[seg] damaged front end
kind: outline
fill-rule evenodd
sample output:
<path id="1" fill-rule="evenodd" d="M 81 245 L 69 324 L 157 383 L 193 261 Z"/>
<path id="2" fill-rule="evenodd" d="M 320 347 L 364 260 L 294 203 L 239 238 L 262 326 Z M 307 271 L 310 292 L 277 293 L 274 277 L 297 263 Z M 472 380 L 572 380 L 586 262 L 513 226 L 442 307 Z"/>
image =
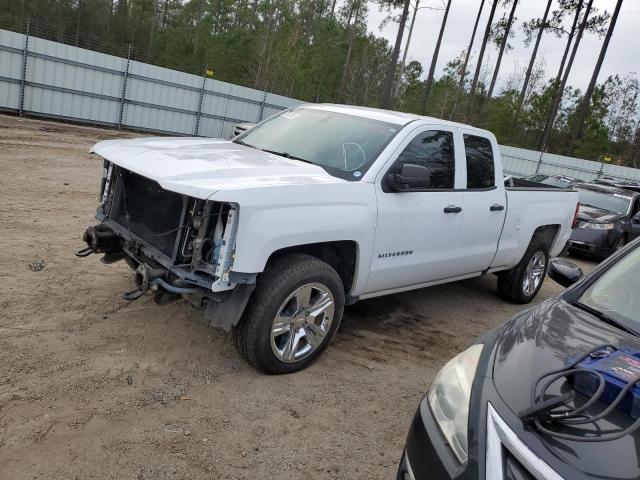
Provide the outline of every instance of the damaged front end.
<path id="1" fill-rule="evenodd" d="M 102 253 L 104 264 L 124 260 L 135 270 L 136 289 L 122 295 L 128 300 L 134 300 L 147 293 L 151 293 L 158 304 L 184 297 L 197 308 L 205 310 L 205 315 L 213 326 L 229 329 L 238 322 L 255 284 L 255 276 L 239 275 L 231 273 L 238 223 L 238 205 L 199 199 L 163 189 L 158 183 L 105 160 L 102 180 L 100 202 L 96 216 L 100 223 L 87 229 L 82 237 L 88 246 L 76 254 L 84 257 L 92 253 Z"/>

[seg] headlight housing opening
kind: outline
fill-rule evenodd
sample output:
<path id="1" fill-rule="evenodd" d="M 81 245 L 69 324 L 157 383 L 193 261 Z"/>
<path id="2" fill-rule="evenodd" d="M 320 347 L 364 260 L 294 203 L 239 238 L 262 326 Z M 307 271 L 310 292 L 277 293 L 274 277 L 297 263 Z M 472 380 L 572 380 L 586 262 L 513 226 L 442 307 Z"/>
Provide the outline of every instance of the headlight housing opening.
<path id="1" fill-rule="evenodd" d="M 434 381 L 428 394 L 428 402 L 434 417 L 457 459 L 462 463 L 466 463 L 468 456 L 468 425 L 469 407 L 472 385 L 479 360 L 484 344 L 476 344 L 451 359 L 440 371 Z"/>

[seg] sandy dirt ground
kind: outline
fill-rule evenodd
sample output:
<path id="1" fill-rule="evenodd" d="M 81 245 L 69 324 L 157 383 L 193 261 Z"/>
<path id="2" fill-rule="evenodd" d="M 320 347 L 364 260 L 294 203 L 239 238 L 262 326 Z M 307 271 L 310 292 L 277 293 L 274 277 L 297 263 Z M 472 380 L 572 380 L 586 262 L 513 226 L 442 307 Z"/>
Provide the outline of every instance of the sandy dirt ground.
<path id="1" fill-rule="evenodd" d="M 124 263 L 101 265 L 98 255 L 79 260 L 72 253 L 82 247 L 81 234 L 93 222 L 102 160 L 88 154 L 89 146 L 101 139 L 140 136 L 129 133 L 0 115 L 0 479 L 392 479 L 413 412 L 439 368 L 483 331 L 506 320 L 522 308 L 497 298 L 493 276 L 362 302 L 348 309 L 338 334 L 322 358 L 305 372 L 287 376 L 263 376 L 254 371 L 237 356 L 227 333 L 207 328 L 199 314 L 183 302 L 159 307 L 146 297 L 130 304 L 121 299 L 121 293 L 133 287 L 132 273 Z M 561 291 L 558 285 L 547 279 L 536 301 L 540 302 Z M 33 272 L 29 264 L 44 260 L 44 269 Z M 581 262 L 588 270 L 594 264 Z"/>

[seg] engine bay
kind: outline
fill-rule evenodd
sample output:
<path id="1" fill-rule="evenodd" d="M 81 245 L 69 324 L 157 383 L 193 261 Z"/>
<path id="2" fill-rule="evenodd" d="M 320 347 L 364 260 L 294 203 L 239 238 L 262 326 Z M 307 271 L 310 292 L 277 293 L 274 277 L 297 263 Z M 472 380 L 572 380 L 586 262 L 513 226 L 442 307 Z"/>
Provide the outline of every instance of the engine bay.
<path id="1" fill-rule="evenodd" d="M 124 259 L 136 272 L 137 289 L 125 294 L 125 298 L 132 300 L 139 297 L 149 289 L 181 295 L 195 296 L 201 305 L 204 297 L 215 297 L 215 293 L 232 289 L 234 284 L 229 281 L 229 272 L 232 262 L 237 224 L 237 207 L 231 204 L 198 199 L 164 189 L 156 182 L 105 160 L 101 186 L 100 203 L 95 216 L 101 223 L 87 229 L 83 237 L 88 247 L 78 252 L 79 257 L 95 253 L 104 253 L 103 262 L 110 263 Z"/>

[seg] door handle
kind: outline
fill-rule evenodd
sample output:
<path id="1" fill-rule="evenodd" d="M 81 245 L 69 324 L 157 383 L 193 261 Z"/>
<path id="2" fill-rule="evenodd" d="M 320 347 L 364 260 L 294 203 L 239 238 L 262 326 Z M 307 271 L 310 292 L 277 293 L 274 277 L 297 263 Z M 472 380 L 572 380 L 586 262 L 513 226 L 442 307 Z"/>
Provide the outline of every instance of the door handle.
<path id="1" fill-rule="evenodd" d="M 504 210 L 504 205 L 494 204 L 490 206 L 490 211 L 500 211 Z"/>
<path id="2" fill-rule="evenodd" d="M 462 210 L 462 208 L 458 206 L 450 205 L 448 206 L 443 209 L 444 213 L 460 213 Z"/>

